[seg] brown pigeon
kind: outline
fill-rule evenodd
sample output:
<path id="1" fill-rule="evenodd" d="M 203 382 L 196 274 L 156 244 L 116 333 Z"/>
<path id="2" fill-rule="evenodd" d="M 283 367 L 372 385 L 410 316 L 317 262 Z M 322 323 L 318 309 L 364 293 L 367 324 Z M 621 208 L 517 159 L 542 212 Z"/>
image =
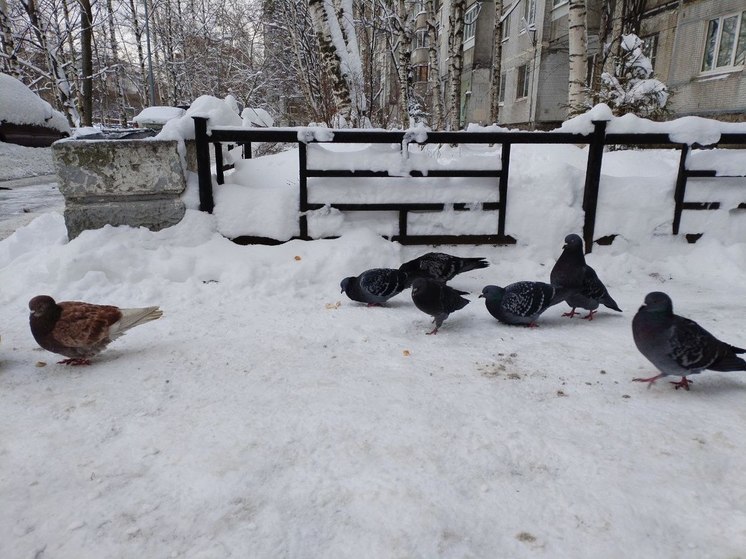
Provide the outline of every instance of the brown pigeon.
<path id="1" fill-rule="evenodd" d="M 74 365 L 90 365 L 89 359 L 105 349 L 107 345 L 135 326 L 160 318 L 163 312 L 157 307 L 124 309 L 113 306 L 92 304 L 74 301 L 56 303 L 52 297 L 45 295 L 33 297 L 29 302 L 31 331 L 38 344 L 46 350 L 69 357 L 59 363 Z"/>

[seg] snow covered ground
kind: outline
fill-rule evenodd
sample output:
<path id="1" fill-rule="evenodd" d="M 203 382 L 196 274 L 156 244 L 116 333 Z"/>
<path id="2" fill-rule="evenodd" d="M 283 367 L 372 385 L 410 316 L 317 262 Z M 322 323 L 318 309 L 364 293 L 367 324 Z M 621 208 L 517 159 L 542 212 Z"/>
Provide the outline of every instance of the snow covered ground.
<path id="1" fill-rule="evenodd" d="M 601 310 L 593 321 L 563 318 L 564 304 L 545 312 L 537 329 L 502 326 L 489 315 L 477 295 L 485 284 L 547 279 L 567 233 L 578 231 L 576 152 L 551 148 L 516 155 L 507 232 L 520 240 L 514 247 L 439 247 L 452 254 L 487 257 L 492 266 L 456 277 L 450 284 L 471 293 L 469 306 L 451 315 L 436 336 L 426 336 L 431 320 L 415 308 L 407 290 L 383 308 L 367 308 L 340 295 L 339 280 L 372 267 L 397 266 L 431 247 L 403 247 L 362 228 L 350 228 L 339 240 L 292 241 L 276 247 L 235 245 L 218 234 L 220 217 L 189 210 L 182 224 L 159 232 L 123 227 L 87 231 L 69 243 L 61 214 L 50 212 L 0 242 L 0 503 L 0 557 L 78 558 L 119 557 L 529 557 L 570 558 L 625 557 L 743 558 L 746 548 L 746 374 L 704 372 L 687 393 L 661 381 L 649 389 L 630 379 L 656 373 L 632 343 L 630 321 L 648 291 L 661 290 L 673 297 L 674 309 L 733 345 L 746 345 L 746 241 L 735 235 L 746 216 L 726 209 L 695 245 L 670 236 L 670 160 L 664 155 L 609 153 L 603 179 L 618 186 L 619 225 L 636 218 L 611 246 L 597 246 L 588 258 L 624 312 Z M 161 305 L 163 318 L 135 329 L 86 367 L 58 366 L 58 357 L 38 348 L 28 329 L 28 299 L 37 294 L 123 306 Z"/>

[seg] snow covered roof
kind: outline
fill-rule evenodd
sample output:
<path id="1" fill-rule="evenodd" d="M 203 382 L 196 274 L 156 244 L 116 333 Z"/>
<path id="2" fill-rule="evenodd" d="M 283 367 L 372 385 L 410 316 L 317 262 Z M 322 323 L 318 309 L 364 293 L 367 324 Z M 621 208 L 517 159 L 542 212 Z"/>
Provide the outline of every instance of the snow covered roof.
<path id="1" fill-rule="evenodd" d="M 9 75 L 0 73 L 0 90 L 2 94 L 0 98 L 0 121 L 21 125 L 35 125 L 54 129 L 69 134 L 71 129 L 64 115 L 60 112 L 52 108 L 50 104 L 42 99 L 19 80 Z"/>

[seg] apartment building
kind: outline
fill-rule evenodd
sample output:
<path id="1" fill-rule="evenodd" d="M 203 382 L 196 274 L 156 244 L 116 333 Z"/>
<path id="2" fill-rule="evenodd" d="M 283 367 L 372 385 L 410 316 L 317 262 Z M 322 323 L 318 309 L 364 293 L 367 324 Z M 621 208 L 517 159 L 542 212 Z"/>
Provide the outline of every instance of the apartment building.
<path id="1" fill-rule="evenodd" d="M 646 52 L 653 63 L 656 78 L 664 82 L 672 93 L 670 106 L 673 116 L 697 115 L 736 121 L 746 120 L 746 5 L 743 0 L 649 0 L 642 15 L 639 34 L 646 43 Z M 567 117 L 568 61 L 568 0 L 504 0 L 502 19 L 501 103 L 498 121 L 502 124 L 527 128 L 552 128 Z M 494 21 L 494 1 L 468 0 L 465 20 L 461 121 L 489 124 L 489 91 Z M 600 1 L 588 1 L 588 50 L 590 79 L 593 59 L 599 52 Z M 440 5 L 441 38 L 447 35 L 449 1 Z M 446 57 L 441 55 L 441 74 L 445 77 Z"/>

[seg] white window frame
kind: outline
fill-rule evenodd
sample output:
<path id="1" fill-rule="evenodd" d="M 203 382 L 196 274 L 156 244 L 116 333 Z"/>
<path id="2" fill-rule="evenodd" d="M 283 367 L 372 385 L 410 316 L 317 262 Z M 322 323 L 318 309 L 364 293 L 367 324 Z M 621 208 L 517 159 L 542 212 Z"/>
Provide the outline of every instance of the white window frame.
<path id="1" fill-rule="evenodd" d="M 501 26 L 501 41 L 507 41 L 510 36 L 510 13 L 508 13 L 502 21 Z"/>
<path id="2" fill-rule="evenodd" d="M 528 63 L 516 67 L 517 74 L 516 79 L 516 101 L 528 98 L 530 94 L 530 71 Z M 523 90 L 519 92 L 518 89 L 520 85 L 520 74 L 522 68 L 525 68 L 524 74 L 523 85 Z"/>
<path id="3" fill-rule="evenodd" d="M 702 74 L 722 73 L 724 71 L 730 71 L 744 67 L 744 61 L 736 66 L 735 60 L 740 45 L 741 33 L 746 25 L 746 10 L 740 12 L 730 13 L 714 18 L 706 20 L 705 38 L 701 60 L 700 70 Z M 735 39 L 729 61 L 725 64 L 718 66 L 724 21 L 734 17 L 738 18 L 734 32 Z M 718 26 L 712 52 L 712 59 L 710 67 L 706 67 L 706 59 L 708 52 L 708 44 L 710 35 L 709 31 L 713 22 L 717 22 Z M 746 48 L 746 38 L 744 38 L 744 48 Z"/>
<path id="4" fill-rule="evenodd" d="M 429 48 L 429 33 L 427 29 L 420 29 L 415 32 L 415 49 Z"/>
<path id="5" fill-rule="evenodd" d="M 537 0 L 524 0 L 524 4 L 523 17 L 528 25 L 535 23 L 536 19 Z M 523 32 L 527 31 L 524 28 Z"/>
<path id="6" fill-rule="evenodd" d="M 473 40 L 476 34 L 476 28 L 477 22 L 481 8 L 481 2 L 476 2 L 466 9 L 464 16 L 464 22 L 463 43 Z"/>

